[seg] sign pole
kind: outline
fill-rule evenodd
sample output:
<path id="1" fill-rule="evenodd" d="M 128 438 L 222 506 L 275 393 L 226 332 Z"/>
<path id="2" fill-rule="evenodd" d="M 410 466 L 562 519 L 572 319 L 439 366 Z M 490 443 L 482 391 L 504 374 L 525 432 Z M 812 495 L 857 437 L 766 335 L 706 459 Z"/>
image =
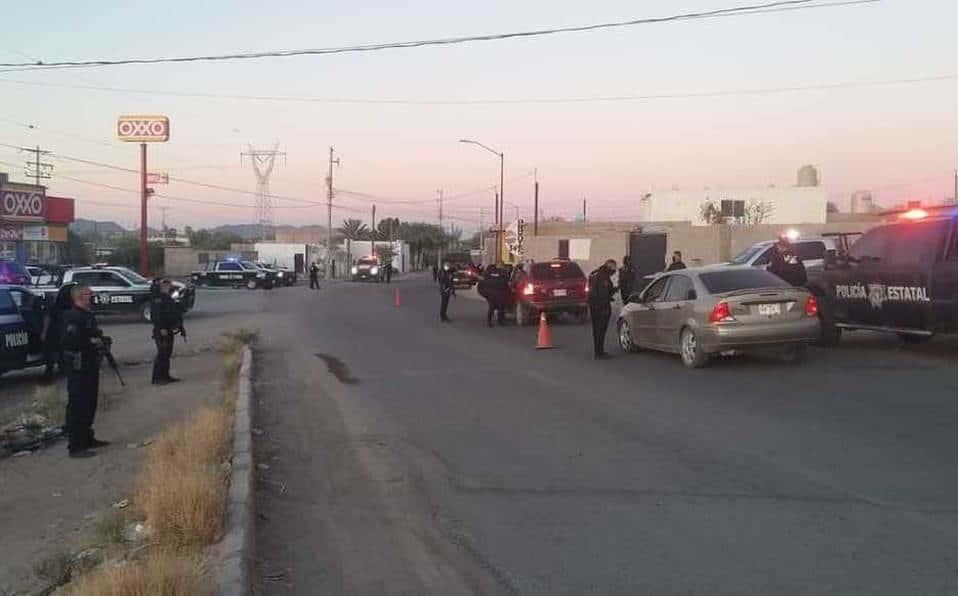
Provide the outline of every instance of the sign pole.
<path id="1" fill-rule="evenodd" d="M 149 277 L 148 235 L 147 228 L 147 215 L 148 211 L 147 206 L 148 193 L 147 186 L 147 145 L 144 141 L 141 145 L 141 153 L 140 158 L 141 164 L 141 219 L 140 242 L 140 273 L 145 277 Z"/>

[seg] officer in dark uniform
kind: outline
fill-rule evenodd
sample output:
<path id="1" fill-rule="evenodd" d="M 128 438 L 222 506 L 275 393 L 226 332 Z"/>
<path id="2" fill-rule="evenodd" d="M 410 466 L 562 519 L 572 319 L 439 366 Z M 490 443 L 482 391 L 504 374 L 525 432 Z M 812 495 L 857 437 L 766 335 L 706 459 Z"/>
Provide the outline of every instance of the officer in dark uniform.
<path id="1" fill-rule="evenodd" d="M 387 284 L 390 284 L 393 272 L 393 267 L 391 262 L 384 263 L 384 270 L 385 280 Z"/>
<path id="2" fill-rule="evenodd" d="M 450 298 L 456 292 L 453 284 L 451 267 L 448 263 L 444 263 L 442 268 L 438 274 L 438 279 L 441 298 L 440 319 L 443 322 L 449 322 L 450 320 L 447 315 L 447 311 Z"/>
<path id="3" fill-rule="evenodd" d="M 432 273 L 433 281 L 437 283 L 439 275 L 439 270 L 436 264 L 435 263 L 432 267 Z"/>
<path id="4" fill-rule="evenodd" d="M 802 261 L 794 252 L 787 236 L 782 236 L 776 244 L 767 270 L 776 275 L 791 285 L 797 287 L 804 287 L 807 283 L 807 272 Z"/>
<path id="5" fill-rule="evenodd" d="M 672 260 L 666 269 L 666 271 L 673 271 L 685 269 L 687 268 L 683 260 L 681 251 L 674 251 L 672 256 Z"/>
<path id="6" fill-rule="evenodd" d="M 478 283 L 477 290 L 480 295 L 486 299 L 488 307 L 486 320 L 488 327 L 492 327 L 493 314 L 497 314 L 497 320 L 500 326 L 504 325 L 504 311 L 507 306 L 509 282 L 501 272 L 497 269 L 495 265 L 491 265 L 485 270 L 483 279 Z"/>
<path id="7" fill-rule="evenodd" d="M 71 290 L 72 308 L 63 313 L 61 343 L 67 374 L 68 404 L 66 410 L 66 425 L 69 438 L 68 449 L 70 457 L 77 458 L 93 457 L 96 453 L 92 448 L 108 446 L 109 442 L 96 439 L 93 430 L 98 398 L 100 361 L 104 347 L 110 340 L 104 337 L 91 310 L 92 293 L 89 287 L 77 285 Z"/>
<path id="8" fill-rule="evenodd" d="M 611 259 L 589 275 L 589 296 L 588 300 L 593 329 L 594 349 L 594 358 L 600 359 L 607 357 L 604 349 L 606 333 L 611 315 L 611 305 L 616 289 L 613 285 L 611 277 L 616 272 L 616 262 Z"/>
<path id="9" fill-rule="evenodd" d="M 43 377 L 46 380 L 52 380 L 55 375 L 55 370 L 58 365 L 63 373 L 61 342 L 63 330 L 62 321 L 64 313 L 72 308 L 72 302 L 71 293 L 76 283 L 70 283 L 62 285 L 55 297 L 46 299 L 45 313 L 41 335 L 45 365 L 45 369 Z"/>
<path id="10" fill-rule="evenodd" d="M 314 261 L 310 266 L 309 271 L 310 289 L 319 289 L 318 277 L 319 271 L 318 265 Z"/>
<path id="11" fill-rule="evenodd" d="M 158 290 L 152 298 L 152 308 L 153 336 L 157 349 L 157 353 L 154 363 L 151 382 L 155 385 L 163 385 L 180 380 L 170 376 L 170 362 L 174 345 L 175 334 L 180 333 L 185 337 L 186 333 L 183 324 L 182 310 L 176 302 L 171 298 L 171 282 L 167 279 L 163 279 L 158 286 Z"/>

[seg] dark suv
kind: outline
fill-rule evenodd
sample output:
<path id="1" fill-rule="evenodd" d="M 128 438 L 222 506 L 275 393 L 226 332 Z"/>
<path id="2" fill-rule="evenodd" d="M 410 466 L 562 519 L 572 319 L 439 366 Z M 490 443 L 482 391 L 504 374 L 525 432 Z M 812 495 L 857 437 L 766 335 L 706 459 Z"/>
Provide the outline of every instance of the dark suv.
<path id="1" fill-rule="evenodd" d="M 529 263 L 521 270 L 516 269 L 511 286 L 511 296 L 517 323 L 519 325 L 531 324 L 544 312 L 548 314 L 559 313 L 570 313 L 581 323 L 586 322 L 588 315 L 588 287 L 587 278 L 577 263 L 567 260 L 556 259 L 551 261 Z"/>
<path id="2" fill-rule="evenodd" d="M 925 341 L 935 334 L 958 334 L 958 206 L 944 209 L 912 210 L 900 215 L 897 222 L 870 229 L 843 254 L 827 260 L 824 273 L 826 298 L 822 321 L 829 329 L 825 334 L 831 344 L 837 343 L 841 330 L 865 329 L 895 333 L 905 342 Z"/>

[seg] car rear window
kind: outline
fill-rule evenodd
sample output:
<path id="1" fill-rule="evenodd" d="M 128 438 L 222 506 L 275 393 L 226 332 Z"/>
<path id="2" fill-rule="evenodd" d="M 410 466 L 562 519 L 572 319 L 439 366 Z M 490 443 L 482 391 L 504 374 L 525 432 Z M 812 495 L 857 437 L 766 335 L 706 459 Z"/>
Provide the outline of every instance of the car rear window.
<path id="1" fill-rule="evenodd" d="M 0 290 L 0 315 L 5 315 L 16 314 L 18 310 L 10 291 L 6 290 Z"/>
<path id="2" fill-rule="evenodd" d="M 818 241 L 812 242 L 800 242 L 793 244 L 793 251 L 801 260 L 815 260 L 824 259 L 826 251 L 826 248 L 824 242 Z"/>
<path id="3" fill-rule="evenodd" d="M 550 263 L 533 263 L 530 271 L 533 278 L 540 280 L 585 278 L 584 274 L 580 267 L 575 262 L 554 262 Z"/>
<path id="4" fill-rule="evenodd" d="M 701 273 L 699 276 L 703 284 L 711 294 L 718 294 L 745 289 L 775 287 L 791 287 L 788 283 L 772 273 L 759 269 L 733 269 Z"/>

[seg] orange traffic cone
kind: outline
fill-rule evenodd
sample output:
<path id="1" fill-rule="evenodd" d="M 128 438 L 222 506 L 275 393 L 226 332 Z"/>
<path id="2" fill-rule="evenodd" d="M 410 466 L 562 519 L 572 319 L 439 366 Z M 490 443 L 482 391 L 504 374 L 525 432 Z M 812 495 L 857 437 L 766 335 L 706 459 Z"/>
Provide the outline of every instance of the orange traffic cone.
<path id="1" fill-rule="evenodd" d="M 396 287 L 394 294 L 394 307 L 399 308 L 401 304 L 400 293 L 399 289 L 397 288 Z"/>
<path id="2" fill-rule="evenodd" d="M 551 331 L 547 321 L 546 312 L 541 312 L 540 317 L 537 344 L 536 349 L 551 349 L 553 348 L 551 336 Z"/>

